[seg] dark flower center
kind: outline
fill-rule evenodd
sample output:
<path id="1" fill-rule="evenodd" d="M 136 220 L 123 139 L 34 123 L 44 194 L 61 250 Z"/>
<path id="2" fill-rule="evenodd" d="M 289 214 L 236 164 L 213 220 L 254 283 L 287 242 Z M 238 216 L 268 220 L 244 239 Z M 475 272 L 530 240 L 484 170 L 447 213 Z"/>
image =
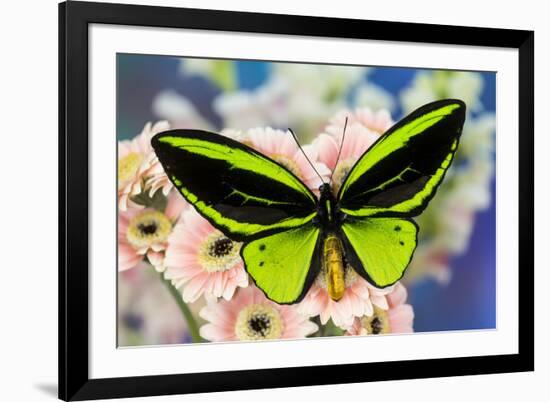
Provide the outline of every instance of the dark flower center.
<path id="1" fill-rule="evenodd" d="M 128 225 L 126 236 L 129 242 L 134 248 L 139 249 L 148 248 L 155 244 L 161 244 L 167 240 L 172 228 L 172 223 L 166 215 L 158 211 L 150 209 L 146 209 L 133 217 L 130 221 Z"/>
<path id="2" fill-rule="evenodd" d="M 142 234 L 147 235 L 151 235 L 157 232 L 158 227 L 156 223 L 157 222 L 151 222 L 149 223 L 141 223 L 137 225 L 138 229 Z"/>
<path id="3" fill-rule="evenodd" d="M 210 245 L 209 254 L 213 257 L 223 257 L 229 255 L 233 249 L 234 245 L 232 240 L 231 240 L 226 237 L 221 237 L 223 238 L 218 239 L 212 244 Z"/>
<path id="4" fill-rule="evenodd" d="M 364 316 L 361 320 L 361 324 L 364 329 L 366 329 L 368 334 L 381 334 L 390 333 L 391 329 L 389 320 L 388 316 L 388 312 L 374 305 L 374 311 L 372 316 Z"/>
<path id="5" fill-rule="evenodd" d="M 371 324 L 372 335 L 373 334 L 379 334 L 382 332 L 383 328 L 383 324 L 380 319 L 380 318 L 376 316 L 372 319 Z"/>
<path id="6" fill-rule="evenodd" d="M 250 318 L 249 322 L 249 326 L 251 330 L 261 335 L 261 336 L 265 336 L 266 335 L 266 331 L 270 328 L 270 321 L 269 317 L 265 314 L 257 314 Z"/>
<path id="7" fill-rule="evenodd" d="M 239 340 L 257 340 L 278 339 L 282 337 L 284 328 L 284 323 L 278 310 L 271 304 L 264 303 L 262 304 L 251 304 L 242 309 L 239 313 L 235 325 L 235 334 Z"/>

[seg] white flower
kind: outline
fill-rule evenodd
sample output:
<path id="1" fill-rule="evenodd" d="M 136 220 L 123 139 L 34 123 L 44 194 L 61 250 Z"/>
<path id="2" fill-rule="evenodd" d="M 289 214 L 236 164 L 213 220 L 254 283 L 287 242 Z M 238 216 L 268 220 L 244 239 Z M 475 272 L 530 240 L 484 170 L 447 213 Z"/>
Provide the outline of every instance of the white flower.
<path id="1" fill-rule="evenodd" d="M 165 90 L 157 94 L 153 100 L 152 107 L 154 113 L 158 116 L 171 122 L 172 128 L 192 128 L 210 130 L 212 129 L 212 125 L 203 118 L 191 102 L 185 97 L 172 90 Z"/>
<path id="2" fill-rule="evenodd" d="M 366 76 L 368 69 L 364 67 L 348 66 L 310 65 L 287 63 L 279 63 L 274 66 L 273 74 L 280 79 L 284 80 L 291 89 L 289 94 L 288 105 L 289 121 L 303 131 L 316 132 L 328 117 L 346 105 L 346 96 L 353 87 L 358 84 L 361 79 Z"/>
<path id="3" fill-rule="evenodd" d="M 470 118 L 465 122 L 463 133 L 460 140 L 459 152 L 469 156 L 486 158 L 492 155 L 494 148 L 494 135 L 496 123 L 495 116 L 493 113 L 485 113 L 476 118 Z"/>
<path id="4" fill-rule="evenodd" d="M 246 129 L 261 126 L 287 127 L 288 123 L 287 105 L 289 93 L 287 85 L 283 81 L 276 79 L 271 79 L 254 91 L 244 90 L 222 93 L 214 100 L 213 107 L 216 112 L 224 118 L 224 126 L 230 128 Z"/>
<path id="5" fill-rule="evenodd" d="M 208 80 L 216 85 L 224 91 L 228 91 L 235 90 L 238 85 L 236 62 L 229 60 L 197 59 L 191 58 L 180 60 L 180 66 L 179 70 L 182 75 L 195 76 L 200 76 Z"/>
<path id="6" fill-rule="evenodd" d="M 437 71 L 433 72 L 421 72 L 416 75 L 411 86 L 400 93 L 400 100 L 404 111 L 408 113 L 425 104 L 439 99 L 448 98 L 455 98 L 463 100 L 471 111 L 477 111 L 481 109 L 482 105 L 479 98 L 483 87 L 483 80 L 481 74 L 472 72 Z"/>
<path id="7" fill-rule="evenodd" d="M 368 107 L 374 110 L 386 110 L 391 111 L 395 109 L 395 102 L 394 98 L 390 93 L 380 86 L 369 82 L 366 82 L 359 86 L 355 95 L 355 103 L 357 107 Z"/>
<path id="8" fill-rule="evenodd" d="M 368 69 L 364 67 L 352 66 L 342 66 L 320 65 L 305 64 L 283 63 L 279 63 L 274 66 L 274 74 L 279 77 L 285 78 L 287 82 L 292 83 L 293 93 L 296 88 L 303 88 L 317 95 L 327 103 L 333 101 L 349 90 L 351 86 L 359 82 L 366 74 Z"/>
<path id="9" fill-rule="evenodd" d="M 217 60 L 209 59 L 191 58 L 187 58 L 180 61 L 179 70 L 182 74 L 187 75 L 201 75 L 205 76 L 212 71 Z"/>

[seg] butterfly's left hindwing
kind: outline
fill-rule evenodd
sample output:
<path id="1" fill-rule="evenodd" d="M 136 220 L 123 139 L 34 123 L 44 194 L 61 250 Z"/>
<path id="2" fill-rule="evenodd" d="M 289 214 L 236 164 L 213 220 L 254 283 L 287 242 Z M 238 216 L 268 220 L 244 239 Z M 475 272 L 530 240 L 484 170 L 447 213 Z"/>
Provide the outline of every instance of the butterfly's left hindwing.
<path id="1" fill-rule="evenodd" d="M 214 226 L 229 237 L 237 241 L 249 241 L 253 239 L 304 225 L 312 220 L 316 212 L 316 198 L 306 186 L 290 172 L 269 158 L 241 143 L 220 135 L 197 130 L 174 130 L 157 134 L 152 140 L 152 145 L 166 173 L 180 193 Z"/>
<path id="2" fill-rule="evenodd" d="M 321 238 L 320 230 L 312 224 L 308 224 L 302 227 L 282 232 L 258 239 L 244 245 L 241 252 L 247 270 L 254 280 L 256 284 L 266 295 L 270 299 L 280 304 L 290 304 L 298 302 L 302 299 L 320 270 L 321 258 L 319 245 Z"/>

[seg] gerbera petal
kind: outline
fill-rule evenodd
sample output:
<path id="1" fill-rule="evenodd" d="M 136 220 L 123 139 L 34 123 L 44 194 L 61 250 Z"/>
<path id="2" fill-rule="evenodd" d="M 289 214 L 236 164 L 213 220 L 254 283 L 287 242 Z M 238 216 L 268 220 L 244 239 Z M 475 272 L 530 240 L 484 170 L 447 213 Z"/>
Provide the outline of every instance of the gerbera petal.
<path id="1" fill-rule="evenodd" d="M 388 316 L 392 333 L 404 333 L 413 332 L 413 325 L 414 313 L 411 305 L 400 305 L 389 311 Z"/>
<path id="2" fill-rule="evenodd" d="M 228 338 L 228 330 L 225 328 L 216 326 L 212 324 L 206 324 L 200 328 L 199 332 L 202 338 L 212 341 L 222 341 Z"/>
<path id="3" fill-rule="evenodd" d="M 395 287 L 394 291 L 387 296 L 388 298 L 388 302 L 391 307 L 396 307 L 396 306 L 404 304 L 407 298 L 407 291 L 405 287 L 400 283 L 398 282 L 395 286 Z"/>
<path id="4" fill-rule="evenodd" d="M 371 300 L 372 304 L 376 306 L 382 308 L 380 309 L 386 310 L 389 308 L 387 300 L 385 296 L 379 295 L 373 295 L 372 297 L 371 295 Z"/>
<path id="5" fill-rule="evenodd" d="M 334 169 L 336 161 L 338 154 L 338 149 L 339 145 L 333 137 L 327 134 L 323 133 L 318 136 L 316 140 L 319 158 L 320 161 L 326 165 L 329 169 Z"/>
<path id="6" fill-rule="evenodd" d="M 226 300 L 230 300 L 232 297 L 236 289 L 236 287 L 234 283 L 230 283 L 232 284 L 226 284 L 225 287 L 221 296 Z"/>
<path id="7" fill-rule="evenodd" d="M 173 222 L 177 220 L 182 212 L 188 205 L 184 198 L 178 193 L 174 191 L 168 196 L 167 205 L 164 213 Z"/>
<path id="8" fill-rule="evenodd" d="M 198 275 L 193 278 L 188 283 L 182 290 L 182 297 L 185 302 L 194 302 L 200 297 L 202 288 L 207 283 L 208 279 L 208 275 Z"/>

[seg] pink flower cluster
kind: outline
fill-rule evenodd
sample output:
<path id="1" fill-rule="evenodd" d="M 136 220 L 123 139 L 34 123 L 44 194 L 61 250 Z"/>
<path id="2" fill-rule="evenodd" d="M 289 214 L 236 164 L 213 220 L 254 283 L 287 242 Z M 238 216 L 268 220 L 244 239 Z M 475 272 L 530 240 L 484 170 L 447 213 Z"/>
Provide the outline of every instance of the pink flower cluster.
<path id="1" fill-rule="evenodd" d="M 279 305 L 267 299 L 249 278 L 240 255 L 241 244 L 226 237 L 195 211 L 172 186 L 151 148 L 150 141 L 154 134 L 169 129 L 167 122 L 159 122 L 154 125 L 146 124 L 142 132 L 132 140 L 119 142 L 118 191 L 119 216 L 118 221 L 119 270 L 142 269 L 144 261 L 149 263 L 178 289 L 185 303 L 206 303 L 198 314 L 207 322 L 200 329 L 201 337 L 210 341 L 252 340 L 306 337 L 321 333 L 320 326 L 328 326 L 329 320 L 348 335 L 359 335 L 402 332 L 412 332 L 413 313 L 411 305 L 406 304 L 406 290 L 400 283 L 385 289 L 378 289 L 370 285 L 349 266 L 346 270 L 345 277 L 346 289 L 342 298 L 336 302 L 329 297 L 324 275 L 320 274 L 302 301 L 295 305 Z M 367 108 L 354 111 L 342 111 L 330 120 L 323 133 L 319 134 L 312 143 L 302 148 L 324 180 L 332 176 L 336 192 L 355 161 L 394 123 L 386 111 L 373 112 Z M 289 132 L 267 128 L 255 128 L 244 132 L 225 130 L 221 133 L 242 142 L 277 161 L 299 177 L 312 191 L 317 192 L 321 181 L 306 159 Z M 346 116 L 348 120 L 345 138 L 338 164 L 336 165 Z"/>

